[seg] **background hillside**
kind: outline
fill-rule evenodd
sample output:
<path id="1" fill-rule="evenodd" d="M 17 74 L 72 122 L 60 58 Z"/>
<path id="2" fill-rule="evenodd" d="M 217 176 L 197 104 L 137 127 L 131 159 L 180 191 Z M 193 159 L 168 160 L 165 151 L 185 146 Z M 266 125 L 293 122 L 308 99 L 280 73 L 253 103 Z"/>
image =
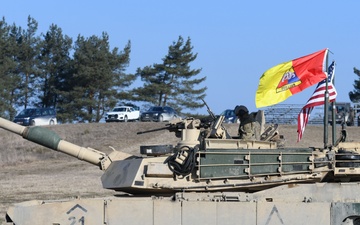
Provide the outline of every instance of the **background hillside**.
<path id="1" fill-rule="evenodd" d="M 0 224 L 4 223 L 5 213 L 9 206 L 19 202 L 36 199 L 58 199 L 79 197 L 86 198 L 113 195 L 113 191 L 102 189 L 100 178 L 103 172 L 95 166 L 68 156 L 31 143 L 19 136 L 0 129 Z M 47 128 L 55 131 L 63 139 L 81 146 L 93 148 L 105 152 L 111 152 L 110 147 L 139 156 L 139 146 L 144 145 L 171 144 L 175 145 L 179 139 L 175 137 L 174 133 L 164 130 L 138 135 L 137 132 L 166 127 L 164 123 L 156 123 L 135 122 L 131 123 L 116 123 L 104 124 L 100 123 L 84 124 L 70 124 L 56 125 Z M 279 132 L 285 136 L 285 147 L 323 147 L 323 126 L 308 126 L 301 142 L 297 144 L 297 127 L 293 125 L 279 125 Z M 348 141 L 359 140 L 360 130 L 356 127 L 348 127 Z M 231 135 L 236 135 L 238 124 L 225 124 Z M 329 132 L 329 143 L 331 140 L 331 132 Z M 337 127 L 337 136 L 341 128 Z"/>

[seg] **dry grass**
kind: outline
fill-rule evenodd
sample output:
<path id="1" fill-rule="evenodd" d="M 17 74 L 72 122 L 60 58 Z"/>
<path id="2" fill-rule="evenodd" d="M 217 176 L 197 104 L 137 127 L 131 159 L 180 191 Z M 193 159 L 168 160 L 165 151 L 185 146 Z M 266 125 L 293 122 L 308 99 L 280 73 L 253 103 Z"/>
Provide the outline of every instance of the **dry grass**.
<path id="1" fill-rule="evenodd" d="M 19 136 L 0 129 L 0 200 L 0 224 L 4 223 L 6 208 L 15 203 L 35 199 L 57 199 L 79 197 L 100 197 L 114 194 L 114 192 L 102 189 L 100 178 L 102 172 L 97 168 L 85 162 L 79 161 L 71 157 L 45 148 L 29 142 Z M 145 123 L 135 122 L 130 123 L 90 124 L 69 124 L 52 126 L 48 128 L 59 134 L 59 136 L 68 141 L 84 147 L 91 147 L 104 152 L 109 152 L 111 146 L 119 150 L 139 156 L 139 146 L 144 145 L 167 144 L 176 144 L 178 140 L 174 134 L 165 130 L 139 135 L 136 132 L 165 127 L 165 123 Z M 308 126 L 302 141 L 297 143 L 296 125 L 284 125 L 279 127 L 280 133 L 285 135 L 286 141 L 286 147 L 323 147 L 323 128 L 319 126 Z M 348 140 L 353 141 L 358 140 L 360 136 L 360 129 L 351 126 L 348 130 Z M 238 124 L 226 124 L 231 135 L 236 135 Z M 337 134 L 341 131 L 338 126 Z M 331 137 L 331 131 L 328 136 Z"/>

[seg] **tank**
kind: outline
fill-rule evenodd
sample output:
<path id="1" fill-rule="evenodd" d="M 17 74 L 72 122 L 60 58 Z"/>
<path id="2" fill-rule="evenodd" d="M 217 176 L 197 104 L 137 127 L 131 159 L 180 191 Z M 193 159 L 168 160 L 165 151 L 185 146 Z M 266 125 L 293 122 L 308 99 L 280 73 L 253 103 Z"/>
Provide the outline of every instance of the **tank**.
<path id="1" fill-rule="evenodd" d="M 51 130 L 39 126 L 24 127 L 0 117 L 0 127 L 21 136 L 30 141 L 90 163 L 104 172 L 101 178 L 103 188 L 113 190 L 115 195 L 104 198 L 61 200 L 34 200 L 16 204 L 8 209 L 6 219 L 7 224 L 50 224 L 54 225 L 67 224 L 150 224 L 154 225 L 169 224 L 303 224 L 343 224 L 360 224 L 360 157 L 359 153 L 360 143 L 352 142 L 345 142 L 346 130 L 335 145 L 322 148 L 281 148 L 281 136 L 276 126 L 270 126 L 262 131 L 261 140 L 247 141 L 231 137 L 222 124 L 224 117 L 220 116 L 213 120 L 206 122 L 193 118 L 171 120 L 164 128 L 174 133 L 179 139 L 177 146 L 162 144 L 140 147 L 141 156 L 136 156 L 115 150 L 108 154 L 91 148 L 82 147 L 64 140 Z M 155 132 L 156 129 L 137 133 Z"/>

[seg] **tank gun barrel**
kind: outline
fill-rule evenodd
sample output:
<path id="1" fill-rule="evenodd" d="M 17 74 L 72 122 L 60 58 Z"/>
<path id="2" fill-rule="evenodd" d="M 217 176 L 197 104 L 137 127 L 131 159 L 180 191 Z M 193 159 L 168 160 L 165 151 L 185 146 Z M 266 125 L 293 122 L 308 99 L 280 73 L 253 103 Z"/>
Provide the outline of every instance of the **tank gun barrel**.
<path id="1" fill-rule="evenodd" d="M 43 127 L 33 126 L 35 127 L 25 127 L 7 120 L 0 117 L 0 127 L 13 133 L 17 134 L 30 141 L 57 151 L 62 152 L 71 156 L 98 166 L 99 166 L 102 170 L 104 166 L 102 162 L 108 156 L 104 153 L 94 149 L 82 147 L 63 140 L 53 131 Z"/>

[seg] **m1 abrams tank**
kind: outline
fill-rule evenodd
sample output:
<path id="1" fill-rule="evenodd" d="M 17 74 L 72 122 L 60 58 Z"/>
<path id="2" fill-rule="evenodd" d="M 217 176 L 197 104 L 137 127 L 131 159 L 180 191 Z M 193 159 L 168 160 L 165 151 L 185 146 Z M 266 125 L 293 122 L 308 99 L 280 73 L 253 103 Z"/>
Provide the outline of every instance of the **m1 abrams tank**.
<path id="1" fill-rule="evenodd" d="M 7 211 L 6 220 L 9 224 L 50 224 L 54 225 L 67 224 L 110 224 L 182 224 L 334 224 L 360 224 L 360 166 L 359 143 L 352 142 L 348 143 L 342 138 L 336 145 L 323 148 L 279 148 L 275 140 L 278 135 L 276 127 L 271 127 L 262 134 L 261 140 L 245 141 L 230 136 L 222 124 L 224 118 L 220 116 L 211 123 L 205 123 L 193 118 L 171 120 L 164 128 L 174 133 L 180 140 L 176 146 L 167 145 L 141 146 L 142 157 L 130 155 L 116 150 L 108 154 L 89 148 L 81 147 L 63 140 L 54 132 L 44 127 L 23 127 L 0 117 L 0 127 L 20 135 L 24 138 L 57 151 L 62 152 L 94 165 L 105 171 L 100 180 L 104 188 L 114 190 L 116 195 L 106 198 L 80 199 L 65 201 L 36 200 L 16 204 Z"/>

